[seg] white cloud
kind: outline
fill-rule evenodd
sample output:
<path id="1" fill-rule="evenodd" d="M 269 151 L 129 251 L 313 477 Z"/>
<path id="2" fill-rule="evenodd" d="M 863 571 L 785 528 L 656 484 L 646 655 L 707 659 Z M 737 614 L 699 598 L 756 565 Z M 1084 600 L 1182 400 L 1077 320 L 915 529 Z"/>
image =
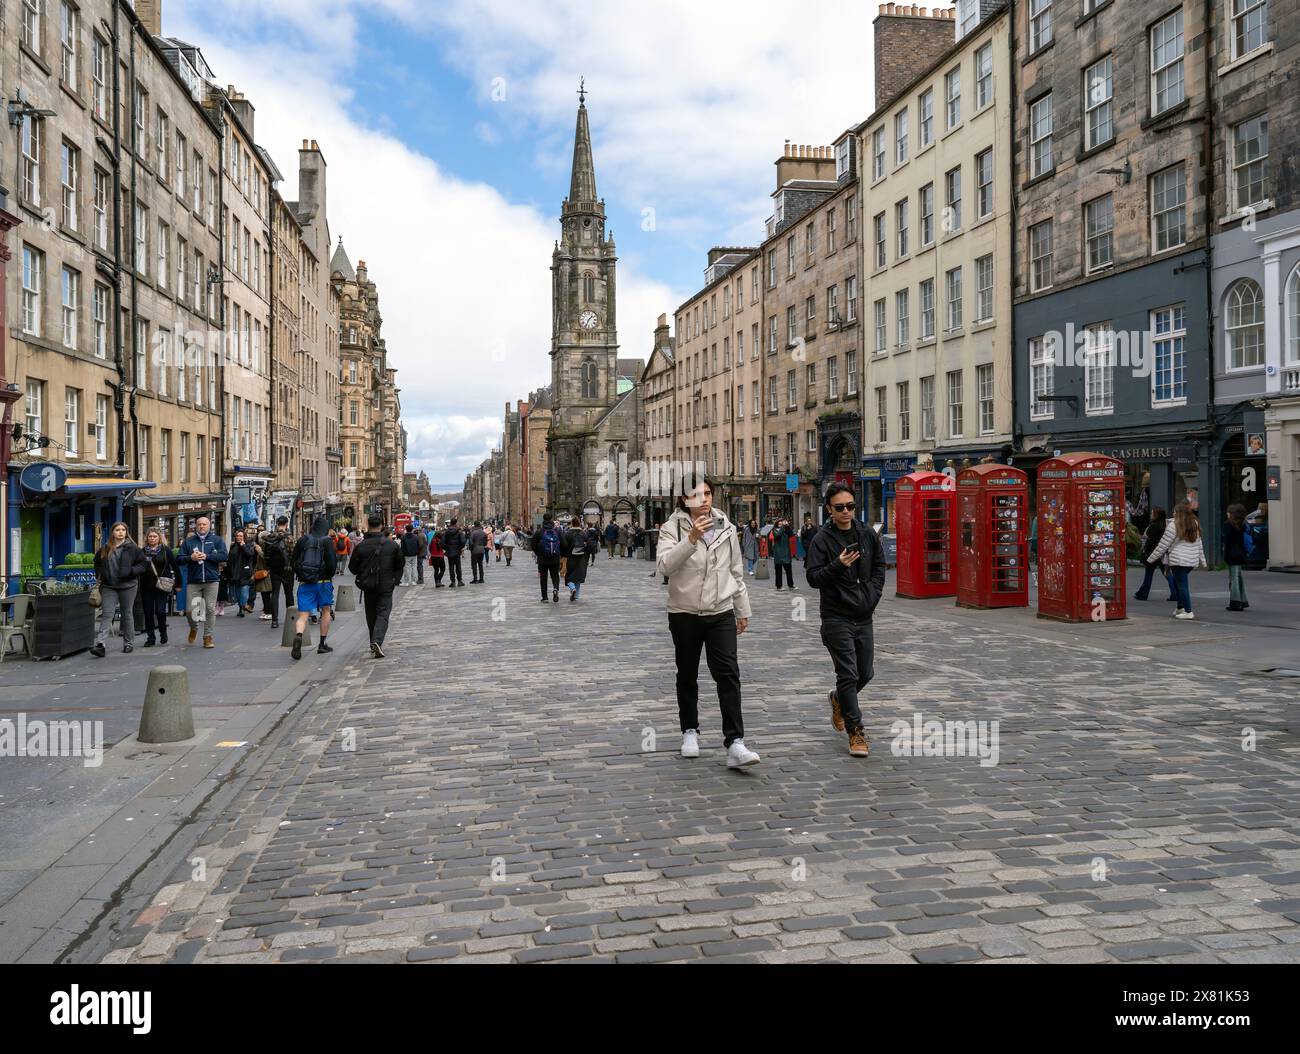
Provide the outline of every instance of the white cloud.
<path id="1" fill-rule="evenodd" d="M 576 77 L 586 75 L 601 194 L 634 213 L 654 207 L 658 234 L 700 250 L 714 243 L 752 244 L 767 210 L 773 162 L 784 140 L 825 143 L 868 112 L 870 101 L 870 11 L 856 2 L 801 10 L 797 32 L 791 32 L 789 7 L 767 0 L 741 8 L 676 1 L 647 8 L 572 2 L 532 5 L 520 0 L 276 0 L 226 0 L 221 6 L 186 0 L 166 6 L 164 31 L 200 45 L 221 84 L 234 84 L 256 107 L 256 135 L 286 175 L 285 196 L 296 198 L 296 151 L 304 136 L 319 141 L 328 165 L 329 223 L 355 262 L 365 258 L 379 293 L 391 363 L 396 366 L 410 444 L 408 469 L 424 468 L 437 483 L 461 479 L 499 438 L 504 405 L 549 382 L 550 256 L 571 156 Z M 369 56 L 359 30 L 361 19 L 393 17 L 443 51 L 443 59 L 470 79 L 482 106 L 504 106 L 474 128 L 476 139 L 490 145 L 505 127 L 533 135 L 540 182 L 554 187 L 555 205 L 540 191 L 541 208 L 512 203 L 490 185 L 457 178 L 386 130 L 361 123 L 350 85 Z M 672 311 L 689 293 L 651 278 L 620 235 L 619 326 L 623 357 L 645 357 L 658 314 Z"/>

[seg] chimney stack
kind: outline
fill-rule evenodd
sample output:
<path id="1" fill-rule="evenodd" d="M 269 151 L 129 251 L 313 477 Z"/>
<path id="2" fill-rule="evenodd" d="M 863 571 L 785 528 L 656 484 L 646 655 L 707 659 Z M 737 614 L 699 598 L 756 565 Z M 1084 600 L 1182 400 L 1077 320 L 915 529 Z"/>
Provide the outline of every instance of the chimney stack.
<path id="1" fill-rule="evenodd" d="M 161 36 L 162 0 L 134 0 L 134 10 L 141 23 L 151 36 L 156 37 Z"/>
<path id="2" fill-rule="evenodd" d="M 887 3 L 880 6 L 878 15 L 873 24 L 875 67 L 875 110 L 879 110 L 893 101 L 905 87 L 941 57 L 954 43 L 953 27 L 954 9 L 935 8 L 929 15 L 926 8 L 913 5 Z"/>

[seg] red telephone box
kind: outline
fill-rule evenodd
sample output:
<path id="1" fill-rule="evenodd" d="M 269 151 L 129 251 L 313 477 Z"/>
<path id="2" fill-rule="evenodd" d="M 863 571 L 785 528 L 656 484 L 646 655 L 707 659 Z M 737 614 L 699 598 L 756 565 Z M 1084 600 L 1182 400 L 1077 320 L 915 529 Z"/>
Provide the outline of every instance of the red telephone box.
<path id="1" fill-rule="evenodd" d="M 959 605 L 976 608 L 1028 605 L 1027 549 L 1029 508 L 1028 476 L 1022 470 L 1001 464 L 979 464 L 958 473 L 956 494 L 958 529 L 956 598 Z"/>
<path id="2" fill-rule="evenodd" d="M 895 487 L 896 503 L 895 507 L 897 546 L 897 596 L 913 598 L 952 596 L 955 591 L 956 524 L 954 479 L 943 473 L 923 470 L 912 473 L 898 480 Z"/>
<path id="3" fill-rule="evenodd" d="M 1126 567 L 1126 512 L 1123 462 L 1095 453 L 1072 453 L 1044 461 L 1038 468 L 1038 615 L 1068 621 L 1118 620 L 1126 617 L 1125 571 Z"/>

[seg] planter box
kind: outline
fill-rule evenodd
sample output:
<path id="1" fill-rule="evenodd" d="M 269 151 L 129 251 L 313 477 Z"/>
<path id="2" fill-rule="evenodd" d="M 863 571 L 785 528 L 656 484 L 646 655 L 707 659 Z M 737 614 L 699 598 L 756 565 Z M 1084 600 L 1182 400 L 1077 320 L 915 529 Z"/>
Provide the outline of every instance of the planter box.
<path id="1" fill-rule="evenodd" d="M 60 658 L 89 648 L 94 644 L 96 611 L 88 603 L 88 591 L 64 594 L 37 594 L 34 599 L 33 624 L 33 658 Z"/>

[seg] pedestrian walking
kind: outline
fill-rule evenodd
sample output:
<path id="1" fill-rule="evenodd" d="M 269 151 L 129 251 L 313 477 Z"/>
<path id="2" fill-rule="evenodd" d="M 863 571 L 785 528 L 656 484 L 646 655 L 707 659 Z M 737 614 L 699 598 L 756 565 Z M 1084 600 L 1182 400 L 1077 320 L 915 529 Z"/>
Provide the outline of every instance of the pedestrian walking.
<path id="1" fill-rule="evenodd" d="M 783 572 L 790 590 L 795 590 L 792 574 L 791 540 L 794 536 L 787 521 L 780 519 L 769 537 L 769 545 L 772 549 L 777 592 L 783 588 L 781 584 Z"/>
<path id="2" fill-rule="evenodd" d="M 247 539 L 245 530 L 239 528 L 234 532 L 224 572 L 227 588 L 227 596 L 237 604 L 237 617 L 242 618 L 252 609 L 249 598 L 256 557 L 255 545 Z"/>
<path id="3" fill-rule="evenodd" d="M 428 544 L 428 538 L 423 529 L 417 528 L 414 532 L 419 549 L 417 563 L 417 585 L 424 585 L 424 567 L 427 560 L 429 547 Z"/>
<path id="4" fill-rule="evenodd" d="M 377 514 L 368 517 L 368 532 L 354 550 L 348 564 L 348 570 L 356 576 L 356 584 L 362 595 L 371 651 L 373 658 L 384 658 L 383 646 L 391 612 L 393 592 L 405 569 L 405 561 L 399 545 L 381 534 L 382 520 Z M 441 570 L 435 566 L 435 577 L 441 579 Z"/>
<path id="5" fill-rule="evenodd" d="M 189 624 L 188 643 L 193 644 L 197 638 L 200 619 L 203 623 L 203 648 L 213 648 L 218 596 L 223 576 L 222 569 L 228 558 L 228 549 L 223 539 L 211 530 L 210 518 L 205 515 L 197 517 L 194 533 L 181 544 L 180 564 L 186 568 L 187 620 Z"/>
<path id="6" fill-rule="evenodd" d="M 251 535 L 254 547 L 255 559 L 252 574 L 249 611 L 253 610 L 255 597 L 261 596 L 263 611 L 260 620 L 273 621 L 271 611 L 274 604 L 273 593 L 276 587 L 272 581 L 265 549 L 261 541 L 267 532 L 259 531 Z"/>
<path id="7" fill-rule="evenodd" d="M 277 520 L 275 530 L 264 533 L 259 540 L 262 547 L 271 586 L 269 594 L 263 594 L 264 602 L 269 602 L 270 621 L 273 629 L 279 627 L 280 600 L 282 596 L 286 612 L 293 604 L 293 584 L 294 580 L 291 557 L 292 545 L 288 530 L 289 522 L 287 516 L 280 516 Z"/>
<path id="8" fill-rule="evenodd" d="M 153 527 L 146 530 L 143 552 L 147 561 L 146 568 L 139 578 L 139 585 L 145 625 L 146 640 L 143 646 L 147 648 L 154 647 L 156 643 L 168 645 L 167 620 L 172 598 L 179 589 L 181 579 L 175 555 L 166 542 L 161 529 Z"/>
<path id="9" fill-rule="evenodd" d="M 428 542 L 429 550 L 429 561 L 433 569 L 435 588 L 443 588 L 442 580 L 446 572 L 446 563 L 441 534 L 435 530 L 429 536 Z"/>
<path id="10" fill-rule="evenodd" d="M 821 639 L 830 654 L 836 675 L 836 687 L 828 694 L 834 730 L 848 733 L 850 756 L 868 757 L 869 747 L 860 708 L 860 693 L 874 676 L 874 645 L 873 614 L 884 592 L 885 562 L 882 542 L 875 531 L 856 519 L 854 493 L 850 486 L 836 482 L 827 487 L 824 502 L 829 518 L 814 532 L 805 556 L 805 570 L 808 584 L 820 592 Z"/>
<path id="11" fill-rule="evenodd" d="M 752 519 L 744 526 L 742 541 L 742 551 L 745 563 L 746 574 L 753 577 L 755 573 L 755 568 L 758 557 L 758 534 L 756 522 Z"/>
<path id="12" fill-rule="evenodd" d="M 326 643 L 332 616 L 333 596 L 333 578 L 337 564 L 336 547 L 330 543 L 325 517 L 317 517 L 310 534 L 300 539 L 293 550 L 292 561 L 295 576 L 298 580 L 296 630 L 291 652 L 293 660 L 301 660 L 303 635 L 309 615 L 319 617 L 319 635 L 318 654 L 330 653 L 333 649 Z"/>
<path id="13" fill-rule="evenodd" d="M 466 544 L 466 536 L 464 531 L 459 527 L 457 518 L 452 518 L 448 527 L 443 533 L 442 544 L 447 559 L 449 587 L 455 589 L 457 585 L 464 586 L 462 569 L 461 564 L 462 554 Z"/>
<path id="14" fill-rule="evenodd" d="M 1239 611 L 1246 610 L 1249 606 L 1246 594 L 1243 569 L 1252 554 L 1253 544 L 1249 527 L 1246 522 L 1246 510 L 1243 505 L 1234 503 L 1227 508 L 1227 521 L 1224 528 L 1223 555 L 1228 571 L 1230 601 L 1226 610 Z"/>
<path id="15" fill-rule="evenodd" d="M 541 592 L 541 600 L 544 604 L 547 600 L 547 583 L 549 578 L 552 593 L 551 600 L 558 604 L 559 594 L 559 579 L 562 539 L 555 523 L 548 514 L 544 520 L 540 533 L 535 535 L 533 547 L 538 570 Z"/>
<path id="16" fill-rule="evenodd" d="M 495 545 L 496 531 L 493 524 L 489 523 L 484 525 L 486 540 L 484 555 L 484 563 L 486 564 L 491 558 L 495 550 Z"/>
<path id="17" fill-rule="evenodd" d="M 511 525 L 507 525 L 505 530 L 498 540 L 499 545 L 501 550 L 504 554 L 507 567 L 511 566 L 513 551 L 517 544 L 517 537 L 516 533 Z M 500 560 L 500 552 L 497 559 Z"/>
<path id="18" fill-rule="evenodd" d="M 682 741 L 681 756 L 689 758 L 699 757 L 698 677 L 701 649 L 718 691 L 728 768 L 745 768 L 760 762 L 759 755 L 745 746 L 737 638 L 747 627 L 751 613 L 737 531 L 724 515 L 712 508 L 713 484 L 703 480 L 688 497 L 678 496 L 676 510 L 664 526 L 658 542 L 657 570 L 669 579 L 667 607 L 676 660 L 676 692 Z"/>
<path id="19" fill-rule="evenodd" d="M 657 550 L 659 533 L 662 528 L 662 522 L 656 521 L 651 529 L 646 532 L 645 540 L 648 550 L 648 557 L 653 566 L 657 560 Z M 659 574 L 657 567 L 653 567 L 649 577 L 655 577 Z M 667 584 L 666 577 L 663 584 Z"/>
<path id="20" fill-rule="evenodd" d="M 613 560 L 615 548 L 617 544 L 619 532 L 618 526 L 612 519 L 604 530 L 603 536 L 608 552 L 608 558 Z"/>
<path id="21" fill-rule="evenodd" d="M 1150 520 L 1144 532 L 1141 557 L 1145 569 L 1143 583 L 1134 594 L 1134 598 L 1141 601 L 1147 601 L 1154 577 L 1158 569 L 1156 564 L 1147 561 L 1163 537 L 1167 522 L 1167 513 L 1162 507 L 1152 507 L 1150 511 Z M 1175 591 L 1173 579 L 1166 566 L 1158 568 L 1168 584 L 1169 592 L 1168 601 L 1177 601 L 1178 597 Z"/>
<path id="22" fill-rule="evenodd" d="M 404 586 L 414 585 L 417 581 L 417 565 L 419 561 L 419 545 L 412 532 L 408 527 L 399 531 L 397 541 L 404 558 L 404 571 L 400 584 Z"/>
<path id="23" fill-rule="evenodd" d="M 618 527 L 617 539 L 618 553 L 621 558 L 626 558 L 627 554 L 628 536 L 628 525 L 622 522 Z"/>
<path id="24" fill-rule="evenodd" d="M 803 554 L 803 558 L 805 565 L 805 574 L 807 565 L 807 555 L 812 541 L 817 531 L 811 513 L 805 513 L 803 520 L 803 525 L 799 532 L 799 543 Z"/>
<path id="25" fill-rule="evenodd" d="M 110 631 L 114 614 L 120 612 L 120 633 L 123 640 L 123 653 L 132 653 L 134 632 L 133 611 L 140 576 L 147 570 L 147 557 L 129 536 L 127 524 L 117 521 L 110 529 L 107 541 L 95 554 L 94 569 L 100 596 L 95 643 L 90 650 L 92 655 L 103 658 L 106 653 L 105 642 Z"/>
<path id="26" fill-rule="evenodd" d="M 588 557 L 586 550 L 586 536 L 579 517 L 575 515 L 572 519 L 570 529 L 564 533 L 561 548 L 560 572 L 569 591 L 571 602 L 576 602 L 580 594 L 582 586 L 585 582 Z"/>
<path id="27" fill-rule="evenodd" d="M 1189 578 L 1191 570 L 1206 564 L 1199 521 L 1186 500 L 1176 504 L 1173 518 L 1167 521 L 1163 536 L 1146 562 L 1154 563 L 1166 555 L 1172 576 L 1178 607 L 1174 615 L 1177 619 L 1187 620 L 1194 619 Z"/>
<path id="28" fill-rule="evenodd" d="M 471 568 L 472 574 L 471 583 L 484 583 L 484 558 L 487 547 L 487 534 L 480 522 L 475 521 L 471 530 L 468 543 L 471 555 Z"/>
<path id="29" fill-rule="evenodd" d="M 602 533 L 597 521 L 585 525 L 584 532 L 586 537 L 587 565 L 588 573 L 596 566 L 596 559 L 602 547 Z"/>

